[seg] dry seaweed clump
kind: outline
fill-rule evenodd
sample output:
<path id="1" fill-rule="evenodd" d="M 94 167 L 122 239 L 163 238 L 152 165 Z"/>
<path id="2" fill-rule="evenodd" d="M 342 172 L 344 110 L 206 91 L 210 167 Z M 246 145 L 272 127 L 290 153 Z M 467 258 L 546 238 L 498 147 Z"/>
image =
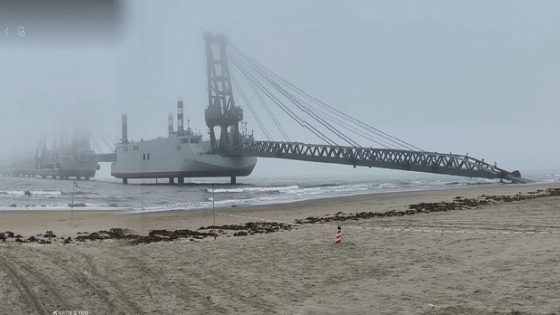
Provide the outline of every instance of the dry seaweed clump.
<path id="1" fill-rule="evenodd" d="M 14 242 L 23 243 L 32 243 L 47 244 L 51 244 L 51 240 L 54 236 L 51 231 L 47 231 L 47 233 L 43 234 L 37 234 L 36 236 L 32 236 L 28 238 L 23 238 L 20 234 L 16 234 L 11 231 L 0 232 L 0 241 L 5 242 L 11 240 L 12 238 Z"/>
<path id="2" fill-rule="evenodd" d="M 15 236 L 15 242 L 22 243 L 30 243 L 47 244 L 51 244 L 51 241 L 52 237 L 44 236 L 47 235 L 52 235 L 49 233 L 45 233 L 45 235 L 38 234 L 37 236 L 30 236 L 29 238 L 25 239 L 19 235 Z"/>
<path id="3" fill-rule="evenodd" d="M 146 235 L 137 235 L 126 229 L 120 228 L 112 228 L 108 230 L 102 230 L 91 233 L 79 233 L 74 240 L 80 242 L 91 241 L 116 240 L 127 240 L 132 244 L 136 244 L 173 241 L 183 238 L 190 239 L 191 241 L 203 239 L 210 237 L 216 237 L 220 234 L 225 234 L 224 230 L 238 231 L 233 236 L 240 236 L 264 233 L 270 233 L 290 229 L 292 225 L 274 222 L 250 222 L 242 225 L 227 225 L 212 227 L 203 227 L 195 231 L 187 229 L 169 230 L 160 229 L 151 231 Z M 20 236 L 16 238 L 15 242 L 27 243 L 34 242 L 44 244 L 50 244 L 52 240 L 56 240 L 56 236 L 52 231 L 48 231 L 42 235 L 32 236 L 28 239 L 24 239 Z M 65 238 L 61 237 L 62 244 L 70 244 L 73 240 L 71 237 Z M 7 238 L 9 236 L 13 237 L 13 233 L 0 233 L 0 240 Z"/>
<path id="4" fill-rule="evenodd" d="M 95 240 L 119 239 L 133 239 L 139 236 L 133 234 L 129 234 L 129 230 L 120 228 L 112 228 L 108 231 L 104 230 L 99 231 L 88 234 L 77 235 L 76 240 L 82 242 L 88 240 L 92 241 Z"/>
<path id="5" fill-rule="evenodd" d="M 0 235 L 0 239 L 2 242 L 6 242 L 8 239 L 15 238 L 15 233 L 11 231 L 7 231 L 5 232 L 1 232 Z"/>
<path id="6" fill-rule="evenodd" d="M 546 197 L 560 196 L 560 188 L 549 188 L 545 190 L 540 189 L 534 192 L 530 192 L 526 194 L 519 193 L 515 195 L 490 195 L 492 196 L 483 195 L 478 198 L 464 198 L 459 196 L 455 197 L 453 201 L 449 202 L 444 201 L 438 202 L 411 204 L 407 210 L 392 210 L 385 212 L 374 212 L 368 211 L 346 214 L 339 212 L 333 216 L 327 215 L 320 217 L 315 217 L 311 216 L 304 219 L 298 219 L 294 221 L 298 224 L 308 224 L 334 222 L 385 217 L 412 215 L 422 213 L 441 212 L 472 209 L 482 206 L 491 204 L 506 203 Z"/>
<path id="7" fill-rule="evenodd" d="M 291 230 L 293 225 L 277 222 L 249 222 L 244 224 L 226 225 L 212 226 L 202 227 L 198 230 L 210 230 L 215 228 L 220 231 L 238 231 L 233 234 L 235 236 L 244 236 L 258 234 L 264 234 L 277 232 L 282 231 Z"/>
<path id="8" fill-rule="evenodd" d="M 215 234 L 188 230 L 176 230 L 172 231 L 164 230 L 151 230 L 147 236 L 143 235 L 132 234 L 129 230 L 120 228 L 112 228 L 109 230 L 103 230 L 87 234 L 77 235 L 76 240 L 81 242 L 98 240 L 100 241 L 112 239 L 123 240 L 128 240 L 133 244 L 147 243 L 177 240 L 175 239 L 183 238 L 202 239 L 211 236 L 215 236 Z"/>
<path id="9" fill-rule="evenodd" d="M 153 230 L 146 236 L 140 236 L 132 241 L 133 244 L 148 243 L 166 241 L 171 241 L 176 240 L 182 238 L 199 239 L 203 239 L 207 237 L 217 237 L 216 233 L 210 233 L 194 231 L 186 229 L 182 229 L 180 230 L 169 231 L 167 230 Z"/>

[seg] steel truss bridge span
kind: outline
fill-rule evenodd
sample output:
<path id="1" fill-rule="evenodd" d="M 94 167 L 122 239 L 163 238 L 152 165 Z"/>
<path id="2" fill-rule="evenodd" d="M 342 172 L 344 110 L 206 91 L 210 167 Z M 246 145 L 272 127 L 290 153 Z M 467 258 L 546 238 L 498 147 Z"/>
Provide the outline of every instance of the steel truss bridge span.
<path id="1" fill-rule="evenodd" d="M 501 179 L 508 180 L 514 183 L 528 183 L 532 181 L 522 177 L 518 171 L 510 172 L 469 156 L 431 152 L 390 149 L 311 144 L 296 142 L 264 141 L 244 141 L 241 147 L 241 154 L 247 156 L 254 156 L 266 158 L 276 158 L 347 165 L 372 167 L 432 173 L 469 177 L 476 177 L 492 179 Z"/>

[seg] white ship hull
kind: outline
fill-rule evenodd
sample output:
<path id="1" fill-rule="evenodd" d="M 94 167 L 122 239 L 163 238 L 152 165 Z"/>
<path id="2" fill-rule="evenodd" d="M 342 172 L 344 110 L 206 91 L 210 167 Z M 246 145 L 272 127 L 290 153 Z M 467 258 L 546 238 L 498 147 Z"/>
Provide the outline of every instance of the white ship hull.
<path id="1" fill-rule="evenodd" d="M 125 179 L 132 178 L 158 178 L 211 177 L 224 177 L 247 176 L 251 173 L 257 162 L 256 157 L 223 157 L 219 155 L 210 153 L 211 147 L 209 142 L 201 142 L 201 137 L 188 135 L 182 136 L 171 135 L 167 138 L 162 138 L 146 141 L 121 143 L 116 146 L 116 162 L 112 163 L 111 172 L 112 176 Z"/>

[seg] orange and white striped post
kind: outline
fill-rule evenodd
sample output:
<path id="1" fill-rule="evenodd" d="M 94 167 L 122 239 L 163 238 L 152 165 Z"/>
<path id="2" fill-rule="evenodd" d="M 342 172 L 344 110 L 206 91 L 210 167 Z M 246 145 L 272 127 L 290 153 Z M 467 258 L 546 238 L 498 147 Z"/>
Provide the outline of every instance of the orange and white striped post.
<path id="1" fill-rule="evenodd" d="M 337 229 L 335 244 L 337 245 L 341 244 L 342 239 L 341 226 L 339 225 Z"/>

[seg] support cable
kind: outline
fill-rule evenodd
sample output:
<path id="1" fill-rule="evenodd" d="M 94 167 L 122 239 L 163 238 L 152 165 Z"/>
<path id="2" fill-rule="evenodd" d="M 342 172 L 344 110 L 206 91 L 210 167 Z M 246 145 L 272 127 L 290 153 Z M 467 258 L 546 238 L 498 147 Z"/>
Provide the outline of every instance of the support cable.
<path id="1" fill-rule="evenodd" d="M 318 114 L 313 112 L 318 110 L 315 108 L 310 108 L 306 106 L 302 103 L 303 99 L 298 98 L 281 87 L 278 86 L 278 83 L 273 80 L 266 74 L 252 66 L 253 71 L 259 75 L 263 77 L 281 93 L 293 103 L 301 110 L 311 116 L 325 127 L 334 134 L 348 143 L 353 146 L 359 147 L 360 145 L 349 137 L 344 134 Z M 351 130 L 353 129 L 346 124 L 342 123 L 345 128 Z M 374 140 L 374 142 L 381 144 L 380 142 Z M 229 58 L 238 58 L 233 56 Z M 387 147 L 387 144 L 382 146 Z M 329 115 L 328 118 L 332 118 Z"/>
<path id="2" fill-rule="evenodd" d="M 368 134 L 361 130 L 345 122 L 339 118 L 331 116 L 327 113 L 322 112 L 319 110 L 316 111 L 325 116 L 335 122 L 343 128 L 363 138 L 373 142 L 379 145 L 383 148 L 391 148 L 391 144 L 386 143 L 383 139 L 377 139 Z M 307 104 L 313 108 L 315 107 L 302 99 L 302 102 Z"/>
<path id="3" fill-rule="evenodd" d="M 253 83 L 248 81 L 248 83 L 251 88 L 261 104 L 265 109 L 269 116 L 272 120 L 281 134 L 283 138 L 287 141 L 291 141 L 289 137 L 270 108 L 257 88 Z"/>
<path id="4" fill-rule="evenodd" d="M 303 106 L 301 102 L 291 94 L 280 86 L 266 74 L 260 72 L 249 64 L 249 65 L 271 85 L 279 92 L 290 101 L 299 109 L 305 113 L 310 117 L 320 123 L 324 127 L 337 136 L 352 146 L 359 147 L 360 145 L 356 142 L 347 136 L 331 124 L 312 111 L 308 107 Z M 236 59 L 238 58 L 229 53 L 228 57 L 231 59 Z"/>
<path id="5" fill-rule="evenodd" d="M 253 83 L 265 94 L 279 107 L 289 116 L 297 122 L 304 128 L 309 130 L 318 137 L 327 143 L 331 145 L 337 145 L 334 141 L 306 121 L 300 118 L 290 109 L 284 104 L 271 92 L 260 82 L 256 81 L 244 68 L 237 64 L 237 60 L 231 60 L 235 67 L 245 76 L 245 78 Z"/>
<path id="6" fill-rule="evenodd" d="M 234 76 L 231 76 L 232 81 L 234 85 L 238 90 L 243 100 L 248 107 L 251 113 L 257 122 L 261 130 L 264 134 L 265 136 L 268 140 L 272 140 L 272 138 L 269 132 L 265 126 L 263 124 L 258 114 L 253 107 L 246 96 L 246 95 L 235 78 Z"/>
<path id="7" fill-rule="evenodd" d="M 266 83 L 258 80 L 254 75 L 251 75 L 250 70 L 244 67 L 234 58 L 230 59 L 233 61 L 235 66 L 244 74 L 246 78 L 252 82 L 262 91 L 270 98 L 286 113 L 303 127 L 309 130 L 324 141 L 331 145 L 339 145 L 335 141 L 330 138 L 320 130 L 311 124 L 307 121 L 299 117 L 299 115 L 292 110 L 283 102 L 277 97 L 270 90 L 265 87 Z"/>
<path id="8" fill-rule="evenodd" d="M 286 86 L 289 87 L 304 97 L 325 108 L 337 115 L 341 116 L 364 129 L 368 130 L 373 133 L 392 142 L 400 147 L 404 147 L 408 149 L 412 149 L 420 151 L 424 151 L 424 150 L 396 137 L 390 135 L 383 131 L 344 113 L 333 106 L 326 103 L 314 97 L 278 75 L 254 59 L 247 55 L 234 45 L 230 44 L 234 49 L 233 51 L 249 61 L 254 65 L 280 81 Z"/>

